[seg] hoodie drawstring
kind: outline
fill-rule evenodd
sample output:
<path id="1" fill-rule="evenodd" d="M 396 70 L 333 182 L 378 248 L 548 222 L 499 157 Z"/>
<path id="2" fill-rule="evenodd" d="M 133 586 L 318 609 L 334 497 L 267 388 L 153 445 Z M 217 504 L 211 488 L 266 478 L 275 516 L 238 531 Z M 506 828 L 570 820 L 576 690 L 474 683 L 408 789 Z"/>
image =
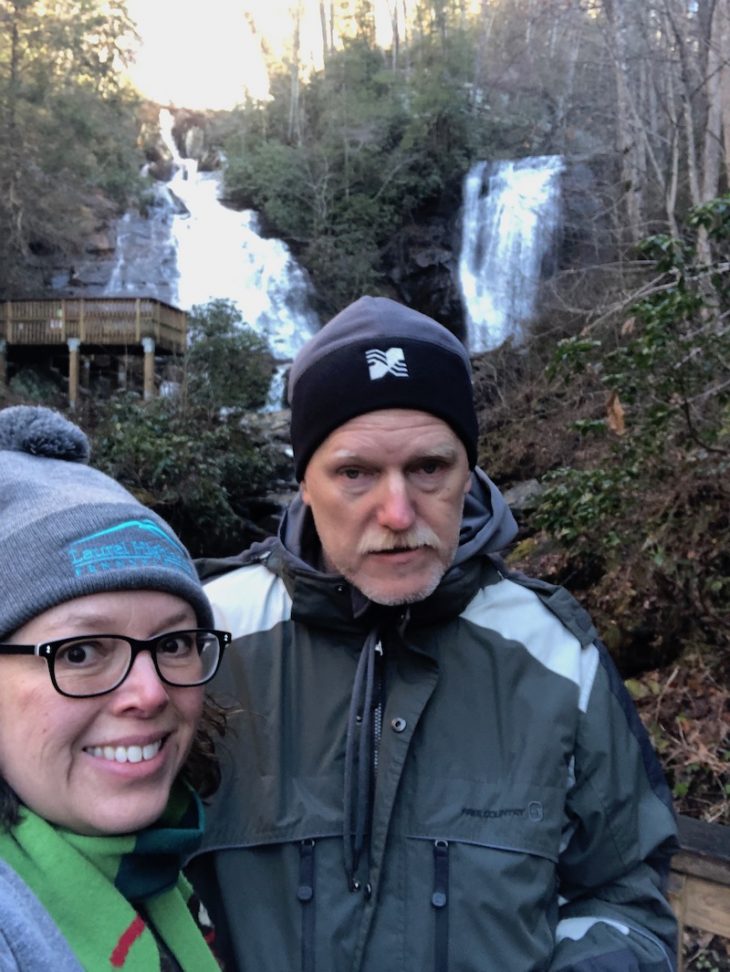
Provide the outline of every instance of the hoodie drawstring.
<path id="1" fill-rule="evenodd" d="M 369 828 L 371 808 L 371 795 L 373 780 L 373 704 L 375 680 L 375 659 L 380 647 L 377 629 L 368 634 L 360 653 L 353 686 L 348 718 L 345 758 L 344 792 L 343 852 L 345 869 L 350 889 L 355 891 L 358 887 L 355 877 Z"/>

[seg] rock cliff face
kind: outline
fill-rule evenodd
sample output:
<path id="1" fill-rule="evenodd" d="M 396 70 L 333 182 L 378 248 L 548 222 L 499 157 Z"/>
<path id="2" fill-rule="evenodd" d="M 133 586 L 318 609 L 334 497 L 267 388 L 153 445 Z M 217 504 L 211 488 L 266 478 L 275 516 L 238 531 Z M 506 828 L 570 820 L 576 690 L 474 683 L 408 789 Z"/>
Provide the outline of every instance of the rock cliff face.
<path id="1" fill-rule="evenodd" d="M 172 192 L 160 190 L 173 174 L 174 163 L 170 150 L 161 137 L 159 126 L 159 106 L 147 104 L 140 111 L 139 143 L 145 160 L 142 173 L 151 180 L 150 187 L 142 193 L 139 205 L 123 213 L 99 193 L 90 196 L 83 216 L 89 231 L 81 246 L 71 259 L 46 252 L 33 254 L 28 267 L 28 293 L 34 295 L 69 297 L 98 297 L 110 293 L 140 293 L 173 303 L 175 293 L 176 255 L 169 231 L 171 217 L 187 212 L 182 202 Z M 221 166 L 220 155 L 206 143 L 207 122 L 204 114 L 182 110 L 177 112 L 173 132 L 180 154 L 197 160 L 201 171 L 211 171 Z M 133 281 L 125 281 L 121 257 L 122 248 L 138 270 Z"/>
<path id="2" fill-rule="evenodd" d="M 424 214 L 422 221 L 406 226 L 383 255 L 384 272 L 394 286 L 394 297 L 445 324 L 461 338 L 465 337 L 464 313 L 457 281 L 458 250 L 460 233 L 458 200 L 452 199 L 452 205 Z"/>

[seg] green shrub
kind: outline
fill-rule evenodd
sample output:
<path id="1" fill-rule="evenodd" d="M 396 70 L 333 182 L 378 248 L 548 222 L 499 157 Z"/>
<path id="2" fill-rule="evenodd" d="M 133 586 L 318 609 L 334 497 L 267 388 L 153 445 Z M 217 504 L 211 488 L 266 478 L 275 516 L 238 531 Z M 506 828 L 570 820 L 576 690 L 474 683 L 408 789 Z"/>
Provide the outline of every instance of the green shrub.
<path id="1" fill-rule="evenodd" d="M 167 520 L 196 556 L 235 552 L 243 547 L 242 534 L 251 496 L 263 491 L 272 474 L 273 464 L 271 452 L 261 443 L 250 441 L 235 422 L 223 423 L 211 418 L 207 410 L 184 407 L 180 400 L 160 398 L 144 404 L 124 396 L 99 407 L 99 419 L 94 431 L 94 462 Z"/>
<path id="2" fill-rule="evenodd" d="M 222 408 L 231 409 L 257 408 L 265 405 L 274 369 L 273 358 L 266 342 L 243 323 L 242 315 L 230 300 L 218 299 L 207 304 L 194 306 L 188 317 L 188 332 L 190 343 L 184 362 L 186 396 L 192 406 L 205 409 L 212 414 Z"/>

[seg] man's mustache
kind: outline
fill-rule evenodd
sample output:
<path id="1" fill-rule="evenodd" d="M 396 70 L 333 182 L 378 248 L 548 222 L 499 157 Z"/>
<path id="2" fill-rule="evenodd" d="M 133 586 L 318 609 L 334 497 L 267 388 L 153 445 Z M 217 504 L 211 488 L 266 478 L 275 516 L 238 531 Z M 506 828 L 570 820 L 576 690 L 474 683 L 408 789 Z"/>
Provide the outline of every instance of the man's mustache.
<path id="1" fill-rule="evenodd" d="M 358 543 L 357 550 L 358 555 L 362 555 L 397 550 L 406 550 L 426 547 L 440 550 L 442 545 L 440 539 L 428 526 L 422 525 L 411 528 L 407 531 L 395 533 L 387 530 L 383 531 L 368 530 L 363 534 Z"/>

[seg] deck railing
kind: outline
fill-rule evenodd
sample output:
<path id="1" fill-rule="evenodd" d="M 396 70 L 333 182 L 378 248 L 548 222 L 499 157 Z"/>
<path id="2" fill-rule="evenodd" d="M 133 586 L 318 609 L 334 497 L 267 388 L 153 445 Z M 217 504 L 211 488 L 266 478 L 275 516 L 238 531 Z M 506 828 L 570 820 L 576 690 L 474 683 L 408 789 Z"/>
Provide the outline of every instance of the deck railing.
<path id="1" fill-rule="evenodd" d="M 143 337 L 152 337 L 160 351 L 183 352 L 186 341 L 186 313 L 156 299 L 143 297 L 101 297 L 97 298 L 73 298 L 50 300 L 27 300 L 5 301 L 0 306 L 0 336 L 10 345 L 62 345 L 70 338 L 79 338 L 82 344 L 103 345 L 128 345 L 140 342 Z"/>

